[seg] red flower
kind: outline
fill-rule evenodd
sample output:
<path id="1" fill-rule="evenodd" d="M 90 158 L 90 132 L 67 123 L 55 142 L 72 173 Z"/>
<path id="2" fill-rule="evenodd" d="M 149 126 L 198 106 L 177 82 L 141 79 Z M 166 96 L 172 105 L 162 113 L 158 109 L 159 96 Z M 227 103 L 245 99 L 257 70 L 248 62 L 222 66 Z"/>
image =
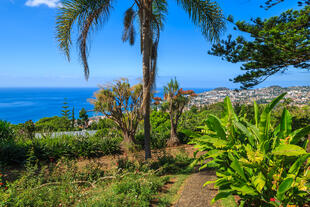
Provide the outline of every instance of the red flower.
<path id="1" fill-rule="evenodd" d="M 159 97 L 157 97 L 152 98 L 156 101 L 161 101 L 163 99 Z"/>
<path id="2" fill-rule="evenodd" d="M 5 190 L 9 189 L 7 188 L 9 187 L 5 187 Z"/>
<path id="3" fill-rule="evenodd" d="M 1 182 L 0 185 L 1 186 L 4 184 Z"/>
<path id="4" fill-rule="evenodd" d="M 276 201 L 275 198 L 270 198 L 271 203 L 272 202 L 275 202 Z"/>

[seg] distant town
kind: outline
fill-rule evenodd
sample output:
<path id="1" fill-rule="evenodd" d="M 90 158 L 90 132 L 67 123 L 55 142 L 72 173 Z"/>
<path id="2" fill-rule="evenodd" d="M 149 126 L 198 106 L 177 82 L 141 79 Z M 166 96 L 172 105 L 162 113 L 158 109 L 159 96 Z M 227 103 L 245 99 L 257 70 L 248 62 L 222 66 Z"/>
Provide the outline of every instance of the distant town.
<path id="1" fill-rule="evenodd" d="M 285 98 L 289 103 L 287 104 L 299 105 L 301 106 L 310 104 L 310 86 L 306 86 L 286 87 L 286 88 L 278 86 L 272 86 L 266 88 L 246 90 L 231 90 L 227 88 L 217 88 L 211 91 L 204 92 L 199 94 L 190 101 L 189 106 L 190 107 L 194 105 L 198 107 L 213 104 L 218 102 L 222 102 L 226 96 L 229 96 L 233 104 L 239 103 L 242 104 L 252 104 L 254 100 L 258 103 L 262 104 L 268 103 L 273 99 L 283 93 L 287 91 Z"/>

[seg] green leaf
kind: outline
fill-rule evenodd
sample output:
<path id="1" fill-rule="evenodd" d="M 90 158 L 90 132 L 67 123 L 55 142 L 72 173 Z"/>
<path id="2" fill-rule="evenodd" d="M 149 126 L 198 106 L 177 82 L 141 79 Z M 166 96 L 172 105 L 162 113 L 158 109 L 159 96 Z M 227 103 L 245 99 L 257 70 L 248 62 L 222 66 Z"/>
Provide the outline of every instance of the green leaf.
<path id="1" fill-rule="evenodd" d="M 204 183 L 203 187 L 207 186 L 205 185 L 213 184 L 217 181 L 216 180 L 214 181 L 208 181 L 205 183 Z"/>
<path id="2" fill-rule="evenodd" d="M 277 193 L 277 195 L 282 195 L 290 189 L 292 185 L 294 180 L 292 179 L 294 178 L 286 178 L 279 186 Z"/>
<path id="3" fill-rule="evenodd" d="M 227 176 L 216 180 L 215 185 L 213 186 L 217 187 L 221 187 L 221 186 L 229 184 L 228 179 L 227 181 Z"/>
<path id="4" fill-rule="evenodd" d="M 255 187 L 259 193 L 262 193 L 262 190 L 265 185 L 266 181 L 264 176 L 261 171 L 258 175 L 259 176 L 254 176 L 252 179 Z"/>
<path id="5" fill-rule="evenodd" d="M 268 105 L 269 111 L 270 111 L 279 103 L 282 98 L 283 100 L 283 97 L 288 93 L 283 93 L 276 98 Z"/>
<path id="6" fill-rule="evenodd" d="M 251 187 L 250 186 L 244 185 L 242 187 L 232 186 L 233 185 L 229 186 L 232 187 L 230 188 L 239 192 L 244 195 L 247 195 L 254 196 L 258 195 L 256 191 Z"/>
<path id="7" fill-rule="evenodd" d="M 291 156 L 296 156 L 300 155 L 307 154 L 305 150 L 302 148 L 296 145 L 288 144 L 281 144 L 273 150 L 272 154 L 276 155 Z"/>
<path id="8" fill-rule="evenodd" d="M 308 135 L 309 133 L 310 135 L 310 126 L 308 126 L 306 127 L 298 130 L 298 131 L 291 139 L 290 143 L 293 144 L 295 144 L 299 142 L 301 138 L 302 138 Z M 293 134 L 295 132 L 294 130 Z"/>
<path id="9" fill-rule="evenodd" d="M 238 120 L 238 118 L 234 111 L 233 107 L 231 103 L 231 101 L 229 97 L 226 97 L 224 100 L 224 105 L 226 113 L 227 117 L 228 115 L 228 120 Z"/>
<path id="10" fill-rule="evenodd" d="M 226 134 L 221 122 L 217 117 L 213 115 L 209 115 L 207 120 L 208 128 L 209 126 L 210 130 L 215 131 L 218 137 L 224 139 L 226 139 Z"/>
<path id="11" fill-rule="evenodd" d="M 272 110 L 276 105 L 286 94 L 287 93 L 284 93 L 282 94 L 276 98 L 270 103 L 266 106 L 263 112 L 260 117 L 259 129 L 260 133 L 260 137 L 262 141 L 267 139 L 269 137 L 270 125 L 270 115 Z"/>
<path id="12" fill-rule="evenodd" d="M 244 171 L 240 164 L 238 160 L 234 160 L 231 164 L 230 167 L 236 171 L 238 175 L 246 181 L 247 180 L 245 176 Z"/>
<path id="13" fill-rule="evenodd" d="M 309 152 L 308 154 L 302 156 L 298 158 L 290 168 L 288 172 L 290 174 L 295 174 L 297 175 L 301 166 L 303 166 L 304 162 L 308 159 L 306 158 L 309 158 L 310 156 Z"/>
<path id="14" fill-rule="evenodd" d="M 241 131 L 246 135 L 251 145 L 254 146 L 255 137 L 254 136 L 241 122 L 235 121 L 234 120 L 234 125 Z"/>
<path id="15" fill-rule="evenodd" d="M 279 137 L 282 138 L 286 138 L 291 133 L 292 127 L 292 119 L 290 114 L 288 110 L 286 109 L 284 109 L 282 115 L 280 122 L 281 122 L 280 127 Z"/>
<path id="16" fill-rule="evenodd" d="M 212 204 L 221 199 L 226 198 L 232 194 L 232 192 L 228 191 L 230 192 L 220 192 L 213 198 L 211 202 Z"/>
<path id="17" fill-rule="evenodd" d="M 254 112 L 255 126 L 258 127 L 259 121 L 259 111 L 258 106 L 255 100 L 254 103 Z"/>
<path id="18" fill-rule="evenodd" d="M 187 136 L 188 137 L 195 138 L 201 136 L 199 134 L 189 129 L 183 129 L 179 132 L 181 132 Z"/>
<path id="19" fill-rule="evenodd" d="M 211 136 L 204 135 L 206 136 L 202 136 L 200 139 L 196 139 L 199 141 L 206 142 L 211 144 L 215 146 L 213 147 L 219 148 L 223 148 L 227 146 L 228 142 L 222 139 L 210 137 Z"/>
<path id="20" fill-rule="evenodd" d="M 221 155 L 225 152 L 224 150 L 220 150 L 214 149 L 216 150 L 211 150 L 207 152 L 207 156 L 204 158 L 215 158 Z"/>

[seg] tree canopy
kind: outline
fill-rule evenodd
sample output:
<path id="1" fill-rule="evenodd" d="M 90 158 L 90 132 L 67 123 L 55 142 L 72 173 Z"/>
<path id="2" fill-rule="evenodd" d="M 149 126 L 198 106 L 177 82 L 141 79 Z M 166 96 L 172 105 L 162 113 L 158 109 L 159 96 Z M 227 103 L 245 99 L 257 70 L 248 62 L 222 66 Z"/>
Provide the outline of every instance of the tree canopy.
<path id="1" fill-rule="evenodd" d="M 169 83 L 165 86 L 164 87 L 164 98 L 166 102 L 164 103 L 163 104 L 162 108 L 168 112 L 170 117 L 171 127 L 170 138 L 167 142 L 167 146 L 174 146 L 179 144 L 179 140 L 177 136 L 177 129 L 179 121 L 185 107 L 189 102 L 191 97 L 196 95 L 193 90 L 183 90 L 183 89 L 179 87 L 179 84 L 176 79 L 171 79 Z"/>
<path id="2" fill-rule="evenodd" d="M 95 111 L 100 112 L 105 115 L 105 117 L 114 121 L 117 126 L 122 130 L 124 138 L 124 144 L 131 144 L 135 143 L 135 135 L 138 125 L 139 121 L 141 121 L 143 117 L 141 108 L 142 100 L 143 95 L 142 84 L 138 84 L 133 86 L 130 86 L 128 79 L 123 79 L 121 80 L 117 80 L 113 85 L 108 85 L 100 89 L 95 95 L 96 99 L 91 101 L 94 105 Z"/>
<path id="3" fill-rule="evenodd" d="M 142 103 L 144 123 L 145 143 L 145 155 L 146 159 L 151 157 L 150 142 L 150 112 L 151 90 L 154 86 L 156 73 L 157 57 L 157 49 L 159 41 L 160 32 L 163 27 L 164 18 L 168 10 L 168 0 L 132 0 L 130 6 L 126 11 L 124 17 L 124 31 L 122 37 L 123 41 L 129 41 L 130 45 L 134 43 L 135 35 L 135 25 L 138 26 L 139 30 L 142 58 L 143 84 L 143 99 Z M 72 42 L 71 36 L 74 32 L 75 26 L 77 26 L 78 38 L 78 44 L 81 58 L 84 68 L 84 73 L 87 80 L 89 76 L 89 68 L 87 59 L 88 53 L 87 47 L 90 34 L 94 32 L 107 21 L 113 8 L 113 4 L 116 0 L 62 0 L 62 7 L 59 8 L 56 23 L 56 36 L 60 49 L 63 50 L 69 61 Z M 209 0 L 176 0 L 177 4 L 182 7 L 189 16 L 193 23 L 200 28 L 202 33 L 206 39 L 211 41 L 218 40 L 221 33 L 225 28 L 225 24 L 222 11 L 216 2 Z M 134 20 L 138 20 L 136 25 Z"/>
<path id="4" fill-rule="evenodd" d="M 265 6 L 260 6 L 265 8 L 268 9 L 276 5 L 285 1 L 286 0 L 266 0 L 265 2 Z M 297 0 L 297 4 L 300 6 L 305 5 L 310 5 L 310 0 Z"/>
<path id="5" fill-rule="evenodd" d="M 269 77 L 279 72 L 284 72 L 291 66 L 297 69 L 301 69 L 310 70 L 310 65 L 309 61 L 310 55 L 310 32 L 309 28 L 310 24 L 310 6 L 306 6 L 300 10 L 290 10 L 283 12 L 280 16 L 276 16 L 263 20 L 260 18 L 253 19 L 251 24 L 244 21 L 239 21 L 235 23 L 237 29 L 250 35 L 250 39 L 240 36 L 233 40 L 232 35 L 228 36 L 227 40 L 222 40 L 219 44 L 214 44 L 208 54 L 219 56 L 231 63 L 243 63 L 240 69 L 246 71 L 246 73 L 238 76 L 233 79 L 233 82 L 242 84 L 242 88 L 247 88 L 252 87 L 264 81 Z"/>

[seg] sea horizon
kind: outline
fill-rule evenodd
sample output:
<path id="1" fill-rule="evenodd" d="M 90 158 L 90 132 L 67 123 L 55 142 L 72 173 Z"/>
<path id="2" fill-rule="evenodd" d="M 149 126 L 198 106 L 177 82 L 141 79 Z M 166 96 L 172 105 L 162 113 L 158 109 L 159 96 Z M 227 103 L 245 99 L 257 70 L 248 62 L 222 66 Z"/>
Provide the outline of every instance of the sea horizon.
<path id="1" fill-rule="evenodd" d="M 29 120 L 31 120 L 35 122 L 45 117 L 61 116 L 61 111 L 65 101 L 67 102 L 70 110 L 74 107 L 75 118 L 78 118 L 79 112 L 84 107 L 88 112 L 89 118 L 100 114 L 93 111 L 93 105 L 88 102 L 88 99 L 94 98 L 93 93 L 100 89 L 97 87 L 22 87 L 13 87 L 1 88 L 0 86 L 0 119 L 15 124 L 23 123 Z M 197 93 L 213 90 L 210 88 L 182 88 L 185 90 L 193 90 Z M 163 97 L 163 88 L 157 88 L 156 90 L 155 96 Z"/>

